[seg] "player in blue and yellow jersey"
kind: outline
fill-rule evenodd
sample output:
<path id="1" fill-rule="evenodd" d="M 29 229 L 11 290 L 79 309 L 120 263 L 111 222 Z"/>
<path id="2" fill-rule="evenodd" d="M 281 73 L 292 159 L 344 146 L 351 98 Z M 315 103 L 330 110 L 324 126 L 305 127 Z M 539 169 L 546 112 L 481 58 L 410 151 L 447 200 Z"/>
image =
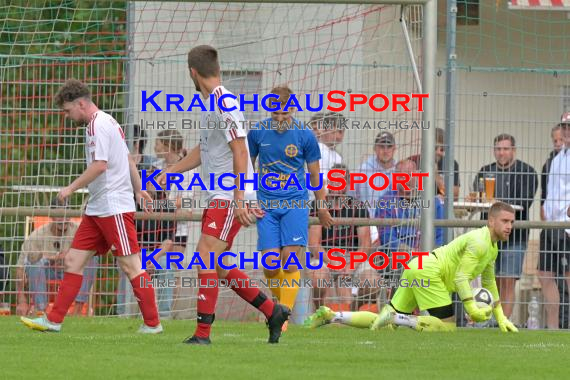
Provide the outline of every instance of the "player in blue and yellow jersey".
<path id="1" fill-rule="evenodd" d="M 306 180 L 305 164 L 310 175 L 311 186 L 317 186 L 319 182 L 319 160 L 321 156 L 317 141 L 311 129 L 304 127 L 303 123 L 292 117 L 292 109 L 283 110 L 293 92 L 287 87 L 275 87 L 270 92 L 279 96 L 280 110 L 272 112 L 271 118 L 258 123 L 248 134 L 249 151 L 254 165 L 257 159 L 259 175 L 258 200 L 286 202 L 291 206 L 292 201 L 309 200 Z M 308 243 L 308 231 L 309 209 L 300 207 L 269 209 L 262 207 L 263 215 L 257 224 L 258 236 L 257 249 L 263 252 L 279 252 L 282 264 L 286 262 L 291 252 L 299 253 Z M 281 303 L 292 309 L 299 288 L 293 285 L 293 280 L 300 280 L 300 271 L 293 265 L 284 270 L 280 268 L 275 270 L 263 269 L 266 279 L 279 279 L 279 283 L 285 285 L 277 288 L 271 287 L 272 292 Z M 326 208 L 319 208 L 318 215 L 321 224 L 327 228 L 333 225 L 332 217 Z M 264 175 L 273 172 L 275 176 L 266 178 L 266 186 L 277 188 L 272 192 L 261 185 Z M 325 201 L 325 189 L 315 190 L 316 201 Z M 292 180 L 292 173 L 298 180 L 301 190 L 295 185 L 284 188 L 288 181 Z"/>
<path id="2" fill-rule="evenodd" d="M 394 326 L 407 326 L 420 331 L 453 331 L 455 327 L 451 293 L 456 292 L 463 303 L 466 311 L 474 322 L 482 322 L 488 320 L 492 312 L 502 332 L 518 332 L 517 328 L 508 319 L 503 312 L 495 279 L 495 263 L 498 253 L 497 241 L 507 241 L 512 231 L 515 212 L 511 205 L 501 202 L 497 202 L 489 209 L 487 226 L 469 232 L 458 237 L 448 244 L 436 249 L 428 256 L 423 258 L 423 269 L 418 268 L 418 259 L 413 259 L 409 264 L 410 269 L 405 269 L 401 278 L 411 281 L 429 280 L 429 287 L 399 287 L 389 305 L 386 305 L 371 326 L 373 330 L 383 327 Z M 474 301 L 469 283 L 481 274 L 482 286 L 490 291 L 495 302 L 492 306 L 481 307 Z M 414 316 L 410 314 L 417 308 L 430 314 L 425 316 Z"/>

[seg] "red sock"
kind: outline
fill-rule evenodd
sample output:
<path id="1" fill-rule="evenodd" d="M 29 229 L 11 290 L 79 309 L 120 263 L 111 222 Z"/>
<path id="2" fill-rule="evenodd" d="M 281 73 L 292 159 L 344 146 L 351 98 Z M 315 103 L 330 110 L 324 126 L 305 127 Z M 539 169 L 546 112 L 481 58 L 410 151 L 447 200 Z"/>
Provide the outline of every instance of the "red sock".
<path id="1" fill-rule="evenodd" d="M 143 316 L 144 323 L 150 327 L 156 327 L 160 322 L 155 297 L 154 289 L 152 285 L 150 276 L 145 271 L 131 280 L 130 281 L 133 288 L 134 294 L 138 302 L 139 307 Z M 141 278 L 144 279 L 143 285 L 141 288 Z"/>
<path id="2" fill-rule="evenodd" d="M 219 290 L 217 283 L 218 278 L 217 273 L 199 273 L 198 276 L 199 284 L 199 288 L 197 296 L 197 326 L 194 335 L 198 337 L 205 338 L 210 336 L 211 326 L 214 321 L 215 313 Z M 210 282 L 210 284 L 216 283 L 214 287 L 206 287 L 208 280 L 215 280 Z"/>
<path id="3" fill-rule="evenodd" d="M 82 284 L 83 275 L 66 272 L 65 271 L 64 276 L 59 288 L 55 303 L 51 311 L 47 317 L 49 321 L 56 323 L 62 323 L 67 313 L 69 308 L 78 294 Z"/>
<path id="4" fill-rule="evenodd" d="M 228 272 L 226 279 L 230 285 L 233 291 L 237 293 L 240 297 L 262 312 L 267 318 L 270 318 L 273 312 L 274 305 L 273 301 L 266 296 L 258 287 L 250 287 L 249 284 L 250 279 L 247 275 L 236 268 L 234 268 Z M 231 280 L 235 280 L 236 286 L 231 284 Z"/>

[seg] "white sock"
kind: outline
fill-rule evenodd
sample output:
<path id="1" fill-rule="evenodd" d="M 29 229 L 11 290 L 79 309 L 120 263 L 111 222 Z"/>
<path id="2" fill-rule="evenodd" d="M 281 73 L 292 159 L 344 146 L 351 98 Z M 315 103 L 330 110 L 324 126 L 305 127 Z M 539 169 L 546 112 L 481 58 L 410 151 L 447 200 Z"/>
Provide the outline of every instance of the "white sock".
<path id="1" fill-rule="evenodd" d="M 352 312 L 347 312 L 339 311 L 341 312 L 336 312 L 335 315 L 331 321 L 331 323 L 349 324 L 352 317 Z"/>
<path id="2" fill-rule="evenodd" d="M 415 328 L 417 324 L 417 319 L 416 317 L 412 315 L 408 315 L 397 313 L 396 314 L 394 318 L 394 323 L 399 326 L 406 326 L 411 328 Z"/>

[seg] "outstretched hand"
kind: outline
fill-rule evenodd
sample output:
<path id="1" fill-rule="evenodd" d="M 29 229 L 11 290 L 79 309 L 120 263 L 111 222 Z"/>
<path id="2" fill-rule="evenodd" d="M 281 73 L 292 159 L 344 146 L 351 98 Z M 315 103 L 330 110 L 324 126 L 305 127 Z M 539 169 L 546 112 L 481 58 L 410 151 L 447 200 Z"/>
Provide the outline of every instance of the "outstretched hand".
<path id="1" fill-rule="evenodd" d="M 518 328 L 509 320 L 506 318 L 497 321 L 499 327 L 502 332 L 518 332 Z"/>

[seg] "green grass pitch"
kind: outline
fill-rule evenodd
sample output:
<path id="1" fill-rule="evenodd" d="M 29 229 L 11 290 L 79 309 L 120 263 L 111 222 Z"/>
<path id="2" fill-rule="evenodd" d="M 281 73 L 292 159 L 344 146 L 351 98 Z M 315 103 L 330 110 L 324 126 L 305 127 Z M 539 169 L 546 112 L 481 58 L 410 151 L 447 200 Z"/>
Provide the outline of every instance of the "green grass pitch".
<path id="1" fill-rule="evenodd" d="M 309 378 L 326 379 L 522 379 L 567 378 L 569 372 L 570 332 L 523 331 L 518 334 L 503 334 L 495 329 L 464 329 L 454 333 L 418 333 L 405 329 L 376 332 L 332 325 L 312 330 L 291 326 L 278 345 L 267 345 L 267 329 L 263 323 L 242 323 L 216 322 L 213 329 L 211 346 L 188 346 L 180 342 L 194 330 L 195 321 L 164 321 L 165 332 L 157 336 L 141 336 L 135 332 L 141 322 L 134 319 L 104 318 L 68 318 L 61 333 L 42 333 L 29 330 L 15 317 L 0 317 L 0 378 L 13 379 L 27 378 L 48 379 L 129 379 L 202 379 L 206 378 L 227 379 L 296 380 Z"/>

